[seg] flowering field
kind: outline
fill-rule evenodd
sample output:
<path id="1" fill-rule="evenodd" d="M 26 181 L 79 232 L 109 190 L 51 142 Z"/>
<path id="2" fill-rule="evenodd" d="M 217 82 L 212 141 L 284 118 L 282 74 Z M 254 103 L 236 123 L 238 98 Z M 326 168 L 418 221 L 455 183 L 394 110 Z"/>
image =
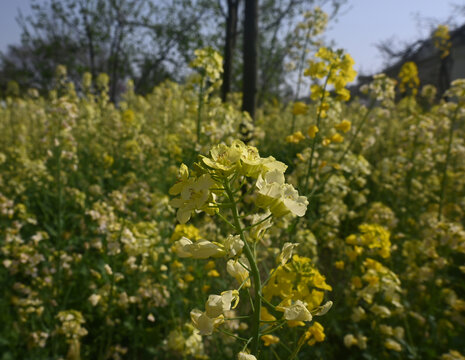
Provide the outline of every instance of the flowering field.
<path id="1" fill-rule="evenodd" d="M 108 78 L 104 73 L 93 79 L 86 73 L 78 92 L 67 79 L 65 68 L 58 68 L 54 88 L 46 97 L 33 90 L 20 95 L 11 83 L 10 95 L 0 102 L 0 325 L 0 359 L 422 359 L 465 359 L 465 314 L 465 80 L 457 80 L 439 101 L 434 86 L 419 87 L 415 63 L 406 63 L 396 81 L 380 74 L 362 89 L 365 101 L 352 100 L 346 85 L 354 79 L 353 60 L 345 53 L 321 47 L 303 73 L 312 82 L 309 102 L 270 102 L 261 107 L 254 121 L 240 111 L 238 95 L 225 104 L 218 97 L 222 58 L 210 49 L 198 51 L 192 66 L 197 72 L 183 85 L 167 81 L 145 96 L 134 94 L 131 83 L 117 105 L 108 100 Z"/>

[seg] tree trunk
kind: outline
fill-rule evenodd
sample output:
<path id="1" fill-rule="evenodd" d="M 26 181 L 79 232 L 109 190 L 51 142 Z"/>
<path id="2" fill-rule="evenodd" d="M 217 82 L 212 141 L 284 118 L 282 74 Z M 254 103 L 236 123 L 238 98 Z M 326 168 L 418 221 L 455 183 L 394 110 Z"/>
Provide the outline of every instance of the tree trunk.
<path id="1" fill-rule="evenodd" d="M 257 84 L 257 49 L 258 27 L 258 0 L 245 0 L 244 21 L 243 55 L 243 89 L 242 110 L 248 112 L 254 120 L 255 115 Z"/>
<path id="2" fill-rule="evenodd" d="M 226 32 L 224 52 L 224 67 L 222 89 L 222 101 L 226 102 L 228 93 L 231 91 L 232 73 L 232 67 L 237 34 L 238 7 L 240 0 L 228 0 L 228 12 L 226 22 Z"/>

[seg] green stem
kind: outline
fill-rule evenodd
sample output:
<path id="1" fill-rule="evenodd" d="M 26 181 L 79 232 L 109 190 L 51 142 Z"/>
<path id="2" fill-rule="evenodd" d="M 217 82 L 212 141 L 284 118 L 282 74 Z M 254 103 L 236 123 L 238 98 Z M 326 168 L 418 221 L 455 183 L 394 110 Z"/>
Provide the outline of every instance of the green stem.
<path id="1" fill-rule="evenodd" d="M 366 121 L 371 111 L 374 107 L 375 103 L 375 100 L 372 100 L 368 109 L 364 116 L 360 122 L 360 123 L 349 144 L 341 156 L 336 163 L 340 163 L 345 157 L 354 144 Z"/>
<path id="2" fill-rule="evenodd" d="M 235 226 L 228 220 L 219 212 L 215 213 L 227 224 L 231 227 L 235 229 Z"/>
<path id="3" fill-rule="evenodd" d="M 202 76 L 202 78 L 199 93 L 198 101 L 198 105 L 197 124 L 197 144 L 200 144 L 201 126 L 201 116 L 203 104 L 203 91 L 204 93 L 203 82 L 204 80 Z"/>
<path id="4" fill-rule="evenodd" d="M 239 340 L 247 342 L 249 340 L 244 338 L 243 338 L 236 335 L 228 331 L 221 328 L 218 328 L 219 331 L 227 335 L 235 338 Z"/>
<path id="5" fill-rule="evenodd" d="M 438 213 L 438 221 L 441 221 L 442 215 L 442 211 L 444 202 L 445 192 L 447 181 L 447 170 L 451 156 L 451 152 L 453 140 L 453 136 L 455 124 L 460 107 L 460 104 L 458 104 L 455 111 L 452 119 L 450 125 L 446 158 L 445 164 L 443 169 L 440 194 L 440 199 Z"/>
<path id="6" fill-rule="evenodd" d="M 254 224 L 250 226 L 245 228 L 244 231 L 246 231 L 250 230 L 255 227 L 263 223 L 272 217 L 272 216 L 271 212 L 270 215 L 269 215 L 265 218 Z"/>
<path id="7" fill-rule="evenodd" d="M 341 164 L 345 157 L 351 149 L 355 142 L 368 117 L 368 116 L 374 107 L 376 101 L 372 101 L 367 111 L 362 119 L 359 124 L 356 131 L 351 139 L 350 143 L 349 144 L 337 161 L 338 164 Z M 331 171 L 327 176 L 321 184 L 317 187 L 313 186 L 309 196 L 309 200 L 317 190 L 322 190 L 326 184 L 335 173 L 335 171 Z"/>
<path id="8" fill-rule="evenodd" d="M 298 75 L 298 79 L 296 92 L 294 100 L 294 104 L 298 99 L 301 85 L 302 81 L 302 76 L 303 66 L 307 52 L 306 52 L 310 38 L 310 35 L 311 28 L 310 26 L 307 30 L 305 44 L 302 50 L 301 58 L 299 64 Z M 296 115 L 293 114 L 292 120 L 291 123 L 291 132 L 289 133 L 293 134 L 294 133 L 295 125 Z"/>
<path id="9" fill-rule="evenodd" d="M 264 330 L 263 335 L 265 335 L 271 333 L 284 326 L 288 322 L 285 320 L 283 320 L 276 325 L 277 326 L 272 326 Z"/>
<path id="10" fill-rule="evenodd" d="M 224 184 L 225 191 L 232 205 L 231 208 L 234 220 L 235 227 L 244 243 L 243 251 L 250 265 L 250 272 L 254 286 L 255 292 L 253 302 L 252 327 L 252 337 L 251 346 L 252 354 L 258 356 L 260 330 L 261 293 L 261 282 L 259 270 L 252 251 L 245 237 L 244 231 L 240 223 L 236 202 L 232 191 L 230 187 L 229 181 L 226 180 Z"/>
<path id="11" fill-rule="evenodd" d="M 313 140 L 311 148 L 311 152 L 308 164 L 303 191 L 307 192 L 306 191 L 308 184 L 311 172 L 316 144 L 317 141 L 319 137 L 318 132 L 317 132 Z M 317 114 L 317 118 L 316 125 L 319 131 L 322 110 L 322 106 L 325 99 L 326 93 L 326 87 L 327 87 L 330 76 L 331 75 L 332 67 L 331 67 L 326 78 L 324 83 L 322 95 L 320 99 L 318 112 Z"/>

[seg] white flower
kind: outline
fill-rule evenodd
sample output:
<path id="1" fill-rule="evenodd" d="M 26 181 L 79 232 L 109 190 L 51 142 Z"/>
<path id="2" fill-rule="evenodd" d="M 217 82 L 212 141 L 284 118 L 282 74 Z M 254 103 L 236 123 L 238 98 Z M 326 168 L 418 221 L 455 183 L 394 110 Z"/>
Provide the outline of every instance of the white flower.
<path id="1" fill-rule="evenodd" d="M 180 197 L 171 200 L 169 204 L 178 209 L 177 214 L 178 221 L 183 224 L 187 222 L 191 217 L 191 213 L 195 210 L 200 210 L 206 203 L 210 196 L 210 187 L 215 183 L 209 174 L 204 174 L 197 178 L 193 177 L 189 177 L 188 168 L 182 163 L 179 173 L 178 182 L 169 189 L 169 195 L 180 195 Z"/>
<path id="2" fill-rule="evenodd" d="M 357 345 L 358 341 L 357 340 L 354 336 L 353 334 L 347 334 L 346 336 L 345 334 L 343 341 L 345 346 L 349 348 L 354 345 Z"/>
<path id="3" fill-rule="evenodd" d="M 192 256 L 192 255 L 189 250 L 189 246 L 193 244 L 193 242 L 189 239 L 185 237 L 182 237 L 181 239 L 175 242 L 173 246 L 173 250 L 179 257 L 183 258 L 187 258 Z"/>
<path id="4" fill-rule="evenodd" d="M 240 254 L 245 243 L 241 240 L 239 235 L 229 235 L 224 242 L 224 246 L 227 252 L 230 257 L 233 257 Z"/>
<path id="5" fill-rule="evenodd" d="M 371 311 L 377 315 L 382 318 L 386 318 L 391 316 L 391 311 L 385 306 L 374 304 L 370 309 Z"/>
<path id="6" fill-rule="evenodd" d="M 228 274 L 235 278 L 238 282 L 240 284 L 242 284 L 247 278 L 247 280 L 244 285 L 245 287 L 249 287 L 251 286 L 250 277 L 248 280 L 249 274 L 248 270 L 244 268 L 244 266 L 240 264 L 238 260 L 229 260 L 227 263 L 227 270 Z M 249 268 L 249 263 L 245 257 L 241 257 L 240 261 Z"/>
<path id="7" fill-rule="evenodd" d="M 193 309 L 190 314 L 192 322 L 195 328 L 199 330 L 200 335 L 211 335 L 216 327 L 223 323 L 224 319 L 223 314 L 216 318 L 211 318 L 206 315 L 207 314 L 197 309 Z"/>
<path id="8" fill-rule="evenodd" d="M 314 313 L 315 316 L 322 316 L 326 314 L 331 308 L 333 304 L 333 302 L 332 301 L 328 301 L 323 305 L 318 307 Z"/>
<path id="9" fill-rule="evenodd" d="M 284 319 L 288 320 L 289 321 L 310 321 L 312 320 L 312 316 L 311 314 L 308 310 L 306 306 L 301 300 L 297 300 L 295 303 L 287 307 L 284 307 Z"/>
<path id="10" fill-rule="evenodd" d="M 278 258 L 278 261 L 283 265 L 291 258 L 293 253 L 293 249 L 299 245 L 298 243 L 293 243 L 288 242 L 284 243 L 281 253 Z"/>
<path id="11" fill-rule="evenodd" d="M 93 305 L 91 306 L 96 306 L 100 300 L 101 298 L 101 296 L 97 294 L 93 294 L 88 298 L 89 302 Z"/>
<path id="12" fill-rule="evenodd" d="M 219 295 L 210 295 L 206 303 L 205 308 L 205 312 L 208 317 L 212 318 L 216 318 L 228 311 L 232 308 L 236 307 L 239 300 L 239 294 L 237 290 L 229 290 L 224 292 Z M 234 306 L 231 305 L 234 300 L 235 302 Z"/>
<path id="13" fill-rule="evenodd" d="M 265 213 L 261 214 L 254 214 L 252 218 L 252 224 L 253 226 L 249 232 L 251 238 L 255 240 L 256 241 L 260 240 L 263 236 L 265 234 L 266 230 L 272 226 L 272 221 L 270 216 L 272 212 L 266 211 Z M 259 225 L 254 225 L 257 224 Z"/>
<path id="14" fill-rule="evenodd" d="M 308 203 L 306 196 L 299 196 L 298 192 L 291 184 L 285 184 L 284 174 L 278 170 L 273 170 L 266 173 L 264 178 L 259 174 L 256 185 L 258 189 L 257 206 L 268 209 L 276 216 L 284 216 L 290 212 L 295 215 L 300 216 L 305 215 Z"/>
<path id="15" fill-rule="evenodd" d="M 277 170 L 284 174 L 288 166 L 283 163 L 278 161 L 272 156 L 265 158 L 261 158 L 258 151 L 255 147 L 243 145 L 242 149 L 241 160 L 242 164 L 241 171 L 244 175 L 256 178 L 260 175 L 264 175 L 270 171 Z"/>
<path id="16" fill-rule="evenodd" d="M 180 257 L 184 258 L 205 259 L 211 257 L 220 257 L 225 255 L 225 251 L 223 249 L 221 245 L 205 240 L 200 240 L 194 243 L 189 238 L 183 237 L 174 243 L 173 248 L 174 252 Z"/>
<path id="17" fill-rule="evenodd" d="M 251 354 L 248 354 L 244 352 L 240 352 L 239 354 L 238 352 L 238 360 L 257 360 L 255 356 Z"/>
<path id="18" fill-rule="evenodd" d="M 204 164 L 211 168 L 218 170 L 225 174 L 229 174 L 235 170 L 238 165 L 240 165 L 239 161 L 241 154 L 242 150 L 241 146 L 234 146 L 235 144 L 230 147 L 224 144 L 220 144 L 213 147 L 210 151 L 210 158 L 206 157 L 201 158 Z"/>

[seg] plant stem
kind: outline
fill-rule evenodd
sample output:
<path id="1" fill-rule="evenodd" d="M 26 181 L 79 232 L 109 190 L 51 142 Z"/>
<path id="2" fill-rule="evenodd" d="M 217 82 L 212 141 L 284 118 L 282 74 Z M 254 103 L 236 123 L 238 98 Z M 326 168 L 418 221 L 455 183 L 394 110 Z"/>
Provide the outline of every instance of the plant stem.
<path id="1" fill-rule="evenodd" d="M 372 101 L 367 111 L 362 119 L 359 124 L 356 131 L 351 139 L 350 143 L 341 155 L 337 161 L 337 164 L 341 164 L 345 157 L 351 149 L 355 142 L 369 115 L 375 104 L 375 101 Z M 323 181 L 318 187 L 312 186 L 312 190 L 308 196 L 309 200 L 311 199 L 316 190 L 323 190 L 326 184 L 335 173 L 335 171 L 331 171 Z"/>
<path id="2" fill-rule="evenodd" d="M 366 121 L 371 111 L 374 108 L 375 102 L 373 99 L 368 108 L 367 111 L 364 116 L 360 122 L 358 127 L 351 140 L 349 144 L 337 162 L 340 163 L 345 157 L 354 144 Z"/>
<path id="3" fill-rule="evenodd" d="M 318 132 L 317 132 L 312 142 L 310 158 L 309 157 L 308 167 L 307 169 L 303 191 L 306 192 L 311 172 L 316 144 L 317 141 L 319 137 Z M 322 95 L 320 99 L 318 113 L 317 112 L 317 117 L 316 126 L 319 131 L 322 110 L 322 106 L 324 102 L 326 94 L 326 87 L 327 87 L 330 76 L 331 75 L 332 67 L 331 67 L 325 80 L 325 82 L 323 88 Z"/>
<path id="4" fill-rule="evenodd" d="M 453 135 L 458 112 L 460 108 L 460 103 L 456 107 L 454 114 L 451 120 L 449 132 L 448 143 L 446 155 L 446 159 L 445 164 L 443 169 L 440 194 L 440 199 L 438 213 L 438 221 L 441 221 L 446 187 L 447 181 L 447 170 L 449 163 L 450 159 L 453 140 Z"/>
<path id="5" fill-rule="evenodd" d="M 201 126 L 201 119 L 203 103 L 203 93 L 204 89 L 203 88 L 203 84 L 204 78 L 202 77 L 199 93 L 198 101 L 198 105 L 197 124 L 197 144 L 200 144 Z"/>
<path id="6" fill-rule="evenodd" d="M 302 83 L 302 76 L 303 66 L 307 52 L 308 44 L 310 40 L 310 34 L 311 28 L 310 26 L 307 30 L 305 37 L 306 36 L 305 44 L 302 50 L 301 58 L 299 63 L 298 74 L 298 78 L 297 87 L 294 99 L 294 103 L 298 100 L 300 92 L 300 88 Z M 294 133 L 295 125 L 296 115 L 293 114 L 291 124 L 291 132 L 289 133 L 293 134 Z"/>
<path id="7" fill-rule="evenodd" d="M 224 181 L 224 187 L 227 195 L 232 205 L 231 208 L 235 227 L 244 243 L 243 251 L 250 264 L 250 272 L 254 286 L 255 292 L 253 302 L 252 329 L 252 333 L 251 350 L 253 355 L 258 356 L 260 329 L 261 296 L 261 282 L 259 270 L 254 256 L 248 242 L 245 237 L 244 230 L 240 223 L 236 202 L 228 180 Z"/>

